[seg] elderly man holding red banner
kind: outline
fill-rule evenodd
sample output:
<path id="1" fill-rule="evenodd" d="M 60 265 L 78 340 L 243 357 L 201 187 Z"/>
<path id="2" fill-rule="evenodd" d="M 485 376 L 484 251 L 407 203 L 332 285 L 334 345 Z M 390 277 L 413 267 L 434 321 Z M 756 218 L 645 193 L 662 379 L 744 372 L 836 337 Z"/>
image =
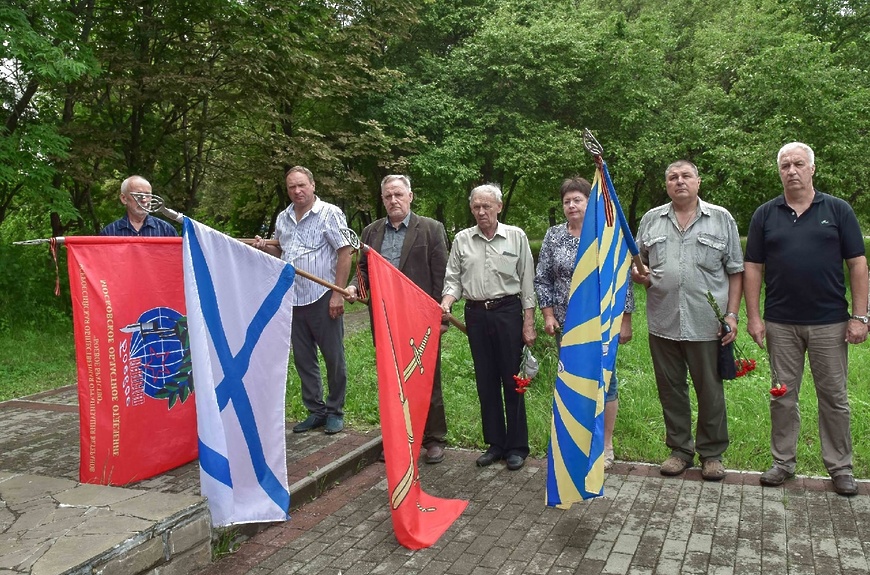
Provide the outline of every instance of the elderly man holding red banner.
<path id="1" fill-rule="evenodd" d="M 175 229 L 171 224 L 153 216 L 139 204 L 132 194 L 141 194 L 149 197 L 152 192 L 152 186 L 144 177 L 133 175 L 122 181 L 119 199 L 126 209 L 126 214 L 121 218 L 105 226 L 100 232 L 100 236 L 149 237 L 174 237 L 178 235 Z"/>
<path id="2" fill-rule="evenodd" d="M 361 241 L 376 251 L 436 301 L 440 299 L 443 287 L 447 256 L 447 240 L 444 225 L 433 219 L 417 215 L 411 211 L 413 195 L 409 178 L 403 175 L 388 175 L 381 181 L 381 195 L 387 216 L 365 227 L 362 233 Z M 431 464 L 443 462 L 446 444 L 447 426 L 441 384 L 440 343 L 433 378 L 433 384 L 428 414 L 422 440 L 422 446 L 426 451 L 425 462 Z M 346 299 L 352 302 L 357 301 L 360 279 L 366 288 L 369 280 L 367 256 L 361 253 L 358 266 L 358 276 L 354 277 L 347 289 L 352 295 Z M 442 323 L 441 333 L 446 330 L 448 324 Z"/>

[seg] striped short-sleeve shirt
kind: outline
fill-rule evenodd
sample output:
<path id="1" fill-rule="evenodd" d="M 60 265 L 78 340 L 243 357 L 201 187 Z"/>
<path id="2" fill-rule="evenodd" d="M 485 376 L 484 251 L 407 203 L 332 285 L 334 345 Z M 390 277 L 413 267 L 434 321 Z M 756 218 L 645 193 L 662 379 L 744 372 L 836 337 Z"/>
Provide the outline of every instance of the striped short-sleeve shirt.
<path id="1" fill-rule="evenodd" d="M 345 215 L 338 207 L 316 198 L 313 207 L 297 222 L 292 204 L 278 216 L 274 236 L 279 242 L 282 252 L 281 258 L 295 267 L 334 284 L 335 279 L 338 249 L 350 244 L 341 234 L 340 230 L 347 227 Z M 298 276 L 294 281 L 294 305 L 301 306 L 314 303 L 329 289 L 309 280 Z"/>

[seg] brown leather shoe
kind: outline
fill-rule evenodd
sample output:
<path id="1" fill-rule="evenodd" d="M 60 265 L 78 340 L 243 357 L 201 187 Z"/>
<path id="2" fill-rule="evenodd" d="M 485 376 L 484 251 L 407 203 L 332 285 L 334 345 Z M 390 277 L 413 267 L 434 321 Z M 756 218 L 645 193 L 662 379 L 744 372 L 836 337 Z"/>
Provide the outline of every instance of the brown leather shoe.
<path id="1" fill-rule="evenodd" d="M 759 483 L 764 486 L 780 486 L 787 479 L 791 478 L 795 475 L 782 468 L 774 465 L 767 471 L 760 476 Z"/>
<path id="2" fill-rule="evenodd" d="M 675 456 L 671 456 L 661 464 L 660 471 L 661 474 L 667 476 L 674 476 L 679 475 L 684 472 L 687 468 L 691 467 L 692 463 Z"/>
<path id="3" fill-rule="evenodd" d="M 430 464 L 435 464 L 439 463 L 444 460 L 445 454 L 444 449 L 440 446 L 434 445 L 427 449 L 426 455 L 424 459 L 425 463 Z"/>
<path id="4" fill-rule="evenodd" d="M 701 474 L 703 479 L 709 481 L 718 481 L 723 479 L 727 474 L 721 460 L 711 460 L 703 461 Z"/>
<path id="5" fill-rule="evenodd" d="M 834 491 L 839 494 L 845 496 L 852 496 L 857 494 L 858 490 L 857 485 L 852 474 L 850 473 L 832 476 Z"/>

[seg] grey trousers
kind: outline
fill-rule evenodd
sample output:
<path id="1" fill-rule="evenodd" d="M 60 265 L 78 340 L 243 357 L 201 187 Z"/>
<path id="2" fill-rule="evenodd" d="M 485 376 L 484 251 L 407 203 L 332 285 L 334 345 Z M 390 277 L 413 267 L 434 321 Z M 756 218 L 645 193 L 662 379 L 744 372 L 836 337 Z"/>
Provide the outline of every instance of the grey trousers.
<path id="1" fill-rule="evenodd" d="M 328 290 L 322 297 L 312 304 L 301 306 L 294 306 L 291 339 L 295 366 L 301 381 L 302 403 L 310 413 L 322 417 L 329 415 L 343 416 L 347 381 L 347 374 L 343 339 L 344 335 L 343 318 L 331 319 L 329 315 L 329 302 L 332 292 Z M 321 373 L 317 355 L 318 347 L 322 353 L 327 373 L 328 396 L 324 403 Z"/>
<path id="2" fill-rule="evenodd" d="M 717 364 L 719 341 L 677 341 L 650 335 L 649 341 L 659 397 L 662 407 L 666 430 L 666 443 L 672 455 L 692 463 L 696 452 L 702 462 L 708 460 L 719 460 L 729 444 L 726 408 L 723 383 L 718 374 Z M 692 435 L 692 414 L 687 375 L 691 375 L 698 405 L 696 440 Z"/>
<path id="3" fill-rule="evenodd" d="M 808 356 L 818 403 L 818 420 L 822 459 L 826 468 L 831 476 L 852 472 L 852 446 L 850 426 L 850 410 L 846 386 L 848 359 L 848 345 L 845 340 L 846 322 L 824 325 L 793 325 L 768 322 L 766 324 L 766 335 L 773 377 L 788 388 L 784 395 L 770 398 L 771 430 L 771 451 L 775 465 L 791 473 L 795 471 L 797 446 L 801 423 L 799 396 L 804 369 L 804 359 Z"/>

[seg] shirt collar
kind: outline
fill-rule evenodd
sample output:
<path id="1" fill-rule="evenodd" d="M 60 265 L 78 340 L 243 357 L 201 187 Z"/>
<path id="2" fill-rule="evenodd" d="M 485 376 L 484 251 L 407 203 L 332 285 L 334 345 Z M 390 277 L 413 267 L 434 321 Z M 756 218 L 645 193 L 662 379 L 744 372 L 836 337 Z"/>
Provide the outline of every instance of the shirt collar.
<path id="1" fill-rule="evenodd" d="M 500 236 L 506 238 L 506 234 L 504 230 L 504 226 L 500 220 L 497 224 L 496 230 L 493 237 Z M 478 225 L 475 225 L 473 235 L 477 235 L 486 240 L 489 241 L 481 230 Z"/>
<path id="2" fill-rule="evenodd" d="M 398 227 L 393 226 L 388 216 L 386 220 L 387 227 L 393 230 L 393 231 L 397 231 L 401 230 L 402 226 L 408 229 L 411 215 L 411 210 L 405 217 L 400 223 Z"/>
<path id="3" fill-rule="evenodd" d="M 145 219 L 144 219 L 141 227 L 156 227 L 152 221 L 152 217 L 150 214 L 146 214 Z M 137 231 L 130 222 L 128 214 L 124 214 L 123 219 L 127 227 L 128 227 L 132 230 Z"/>
<path id="4" fill-rule="evenodd" d="M 698 209 L 699 213 L 703 216 L 710 216 L 710 204 L 706 203 L 702 199 L 698 198 Z M 669 215 L 673 209 L 673 202 L 669 202 L 670 203 L 661 206 L 658 216 L 665 217 Z"/>
<path id="5" fill-rule="evenodd" d="M 774 205 L 779 206 L 784 206 L 790 209 L 786 201 L 784 193 L 774 199 Z M 822 202 L 823 198 L 823 194 L 814 188 L 814 195 L 813 199 L 811 203 L 816 204 Z"/>
<path id="6" fill-rule="evenodd" d="M 315 195 L 315 199 L 313 204 L 311 208 L 302 215 L 302 217 L 297 220 L 295 210 L 295 206 L 292 202 L 288 208 L 288 210 L 294 222 L 297 222 L 306 217 L 310 214 L 318 214 L 323 208 L 324 203 L 319 197 Z"/>

